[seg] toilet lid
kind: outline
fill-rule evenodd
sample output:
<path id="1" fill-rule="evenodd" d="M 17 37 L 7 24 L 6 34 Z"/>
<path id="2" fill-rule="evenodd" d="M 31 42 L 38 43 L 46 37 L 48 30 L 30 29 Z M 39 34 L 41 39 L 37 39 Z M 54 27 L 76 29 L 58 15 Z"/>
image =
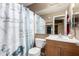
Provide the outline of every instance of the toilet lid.
<path id="1" fill-rule="evenodd" d="M 40 48 L 34 47 L 35 48 L 31 48 L 29 51 L 29 54 L 36 54 L 40 52 Z"/>

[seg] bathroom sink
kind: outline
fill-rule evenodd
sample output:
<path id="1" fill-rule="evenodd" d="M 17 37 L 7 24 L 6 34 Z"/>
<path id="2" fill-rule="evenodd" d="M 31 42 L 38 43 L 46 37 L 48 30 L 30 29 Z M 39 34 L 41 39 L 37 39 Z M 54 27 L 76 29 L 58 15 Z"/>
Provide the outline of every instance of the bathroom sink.
<path id="1" fill-rule="evenodd" d="M 68 40 L 69 40 L 68 36 L 63 36 L 65 35 L 61 36 L 61 39 Z"/>
<path id="2" fill-rule="evenodd" d="M 46 38 L 49 40 L 53 40 L 65 42 L 72 43 L 74 43 L 79 46 L 79 40 L 75 39 L 76 38 L 69 39 L 69 37 L 64 35 L 51 35 Z"/>
<path id="3" fill-rule="evenodd" d="M 58 39 L 58 36 L 56 35 L 49 35 L 49 38 Z"/>
<path id="4" fill-rule="evenodd" d="M 57 40 L 61 39 L 64 40 L 62 39 L 69 40 L 68 36 L 60 35 L 51 35 L 47 38 L 52 38 L 50 39 L 54 38 L 52 39 L 59 39 Z"/>

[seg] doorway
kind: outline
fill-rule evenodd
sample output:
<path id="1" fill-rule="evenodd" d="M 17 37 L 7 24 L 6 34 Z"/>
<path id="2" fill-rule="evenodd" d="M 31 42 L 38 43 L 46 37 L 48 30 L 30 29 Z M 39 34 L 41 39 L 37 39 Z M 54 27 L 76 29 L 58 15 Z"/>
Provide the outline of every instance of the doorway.
<path id="1" fill-rule="evenodd" d="M 51 34 L 51 25 L 47 25 L 46 28 L 47 26 L 47 34 Z"/>
<path id="2" fill-rule="evenodd" d="M 60 16 L 62 17 L 56 17 L 54 20 L 54 34 L 60 34 L 60 32 L 63 36 L 64 34 L 64 16 Z"/>
<path id="3" fill-rule="evenodd" d="M 58 34 L 58 25 L 55 25 L 55 34 Z"/>

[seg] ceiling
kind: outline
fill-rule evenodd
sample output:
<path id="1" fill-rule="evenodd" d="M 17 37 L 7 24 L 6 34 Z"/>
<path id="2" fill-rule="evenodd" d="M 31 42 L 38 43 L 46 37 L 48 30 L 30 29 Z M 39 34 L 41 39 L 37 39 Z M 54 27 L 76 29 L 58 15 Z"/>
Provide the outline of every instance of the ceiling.
<path id="1" fill-rule="evenodd" d="M 30 3 L 26 4 L 25 2 L 24 6 L 28 7 L 29 9 L 33 11 L 37 14 L 40 15 L 44 15 L 57 12 L 63 11 L 67 8 L 69 4 L 67 3 L 35 3 L 31 4 L 33 3 L 29 4 Z"/>
<path id="2" fill-rule="evenodd" d="M 63 12 L 68 8 L 69 8 L 70 3 L 23 3 L 23 5 L 31 10 L 37 14 L 41 16 L 43 16 L 51 14 L 56 14 L 60 12 L 60 13 Z M 75 11 L 79 11 L 79 3 L 75 3 L 75 6 L 73 10 Z"/>

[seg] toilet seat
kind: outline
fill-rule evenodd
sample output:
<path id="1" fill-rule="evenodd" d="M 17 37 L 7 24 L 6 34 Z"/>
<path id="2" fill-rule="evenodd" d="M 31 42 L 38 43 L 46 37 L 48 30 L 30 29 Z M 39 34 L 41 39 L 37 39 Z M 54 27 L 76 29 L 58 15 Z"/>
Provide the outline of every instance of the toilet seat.
<path id="1" fill-rule="evenodd" d="M 39 56 L 41 52 L 41 49 L 37 47 L 33 47 L 35 48 L 31 48 L 28 53 L 29 56 Z"/>

